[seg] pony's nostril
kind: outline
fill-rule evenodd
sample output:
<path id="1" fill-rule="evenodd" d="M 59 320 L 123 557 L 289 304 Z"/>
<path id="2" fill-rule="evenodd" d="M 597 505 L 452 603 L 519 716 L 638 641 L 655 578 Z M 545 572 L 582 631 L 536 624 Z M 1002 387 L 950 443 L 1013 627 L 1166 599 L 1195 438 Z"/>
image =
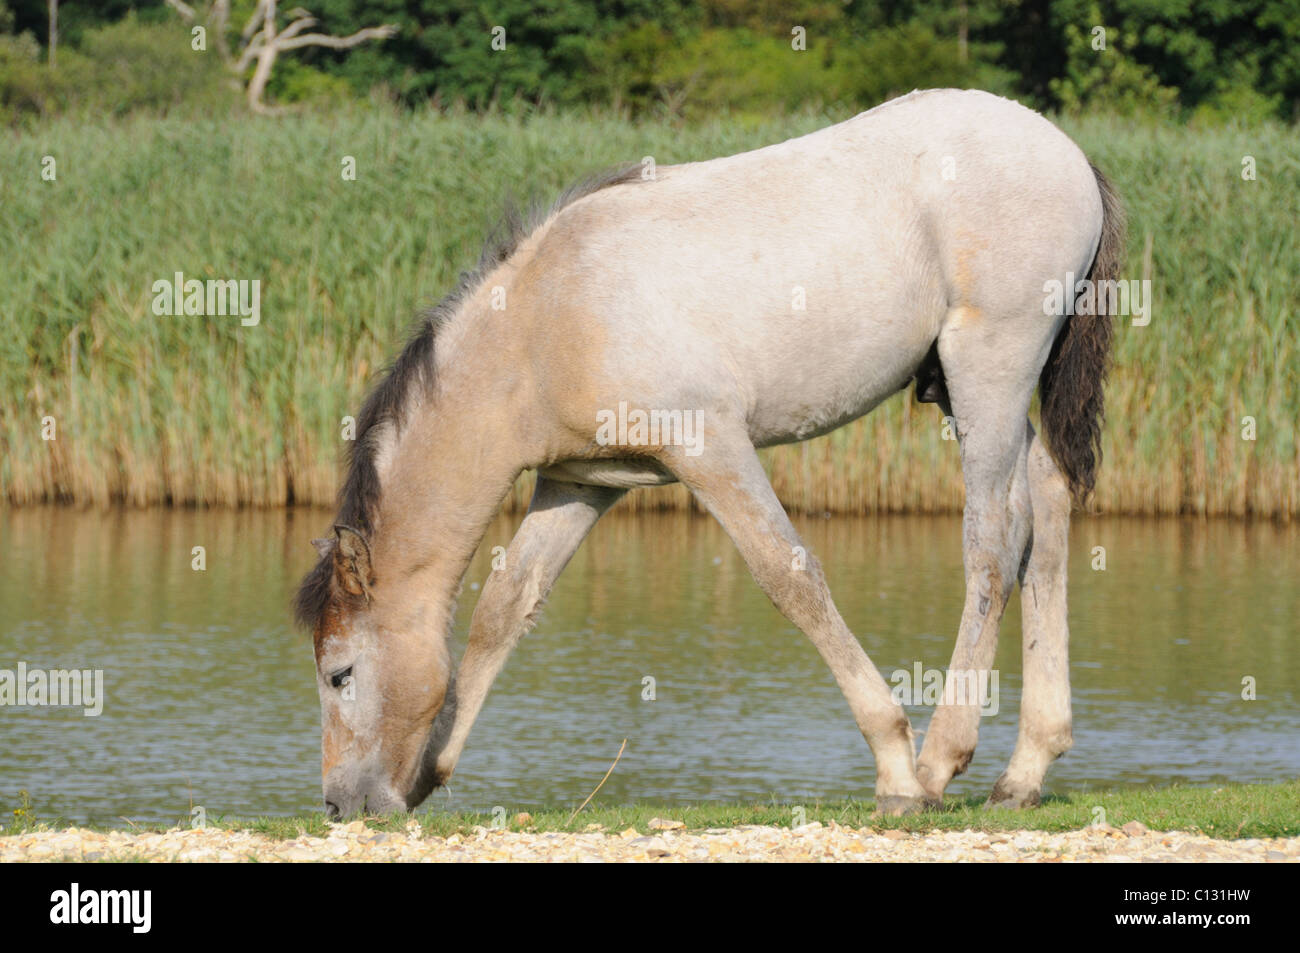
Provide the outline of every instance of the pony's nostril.
<path id="1" fill-rule="evenodd" d="M 339 807 L 334 802 L 326 800 L 325 805 L 326 815 L 333 818 L 338 818 L 341 814 Z"/>

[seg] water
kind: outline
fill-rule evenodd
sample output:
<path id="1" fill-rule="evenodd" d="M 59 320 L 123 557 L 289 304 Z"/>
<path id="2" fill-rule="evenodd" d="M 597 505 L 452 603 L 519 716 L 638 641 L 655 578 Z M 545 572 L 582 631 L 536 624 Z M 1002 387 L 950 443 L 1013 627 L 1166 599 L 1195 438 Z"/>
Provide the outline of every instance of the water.
<path id="1" fill-rule="evenodd" d="M 0 668 L 102 668 L 106 699 L 101 717 L 56 708 L 0 708 L 0 808 L 9 811 L 25 788 L 39 817 L 68 821 L 172 823 L 202 805 L 210 816 L 300 813 L 319 808 L 319 717 L 309 638 L 291 628 L 287 606 L 297 579 L 315 558 L 307 541 L 330 522 L 323 511 L 95 512 L 39 508 L 0 511 Z M 815 649 L 765 600 L 722 530 L 702 516 L 613 514 L 601 523 L 562 576 L 538 625 L 512 657 L 476 726 L 449 792 L 436 792 L 425 806 L 448 810 L 577 805 L 596 786 L 627 737 L 627 751 L 599 795 L 600 803 L 772 800 L 791 803 L 871 795 L 875 771 L 849 711 Z M 1275 781 L 1300 776 L 1300 654 L 1295 651 L 1300 608 L 1300 530 L 1267 524 L 1077 519 L 1072 535 L 1071 606 L 1075 747 L 1049 774 L 1049 792 L 1172 782 Z M 963 599 L 959 518 L 908 518 L 799 520 L 808 545 L 822 560 L 842 613 L 880 669 L 942 668 L 948 661 Z M 969 771 L 948 789 L 956 795 L 986 795 L 1014 746 L 1019 691 L 1020 619 L 1016 597 L 1001 628 L 999 715 L 981 720 L 981 744 Z M 492 546 L 507 543 L 515 519 L 496 522 L 468 575 L 454 639 L 458 654 Z M 206 571 L 191 570 L 194 546 L 206 547 Z M 1241 700 L 1245 677 L 1256 679 L 1257 701 Z M 1095 546 L 1106 548 L 1106 571 L 1091 569 Z M 910 708 L 914 728 L 924 729 L 929 711 Z M 655 700 L 642 700 L 645 677 L 655 679 Z"/>

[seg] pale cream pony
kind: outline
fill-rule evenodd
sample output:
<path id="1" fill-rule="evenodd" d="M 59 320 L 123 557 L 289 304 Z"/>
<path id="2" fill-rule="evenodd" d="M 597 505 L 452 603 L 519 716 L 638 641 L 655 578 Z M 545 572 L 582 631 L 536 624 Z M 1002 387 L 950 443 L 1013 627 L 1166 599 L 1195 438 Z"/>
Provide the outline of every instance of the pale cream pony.
<path id="1" fill-rule="evenodd" d="M 425 317 L 363 409 L 334 531 L 298 595 L 298 617 L 313 630 L 322 709 L 324 797 L 331 816 L 412 808 L 451 775 L 491 684 L 566 563 L 601 515 L 630 489 L 680 480 L 725 528 L 774 604 L 811 639 L 836 679 L 875 758 L 877 809 L 898 814 L 935 804 L 975 751 L 980 713 L 976 698 L 939 705 L 918 758 L 907 716 L 835 607 L 817 560 L 799 558 L 802 544 L 762 470 L 755 448 L 815 437 L 863 415 L 916 379 L 918 398 L 935 402 L 956 422 L 966 493 L 963 540 L 967 593 L 949 673 L 989 670 L 1005 604 L 1017 579 L 1022 585 L 1024 686 L 1018 745 L 989 802 L 999 806 L 1035 805 L 1048 765 L 1071 745 L 1066 588 L 1067 531 L 1072 498 L 1085 499 L 1094 482 L 1111 319 L 1074 313 L 1074 276 L 1113 280 L 1124 251 L 1120 202 L 1078 147 L 1050 122 L 1019 104 L 978 91 L 919 91 L 812 134 L 740 155 L 671 167 L 635 166 L 576 188 L 533 222 L 516 221 L 454 294 Z M 460 670 L 453 679 L 447 640 L 462 575 L 515 477 L 531 467 L 540 476 L 529 512 L 478 600 Z M 1042 398 L 1042 438 L 1026 418 L 1036 388 Z M 1067 281 L 1066 307 L 1045 303 Z M 681 423 L 699 422 L 698 432 L 682 440 Z"/>

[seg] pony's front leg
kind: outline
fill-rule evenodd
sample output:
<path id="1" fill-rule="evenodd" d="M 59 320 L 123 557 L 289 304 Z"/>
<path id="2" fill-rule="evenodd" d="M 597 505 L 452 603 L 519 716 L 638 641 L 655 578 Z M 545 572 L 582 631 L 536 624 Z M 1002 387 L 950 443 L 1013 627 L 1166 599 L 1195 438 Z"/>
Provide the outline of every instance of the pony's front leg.
<path id="1" fill-rule="evenodd" d="M 491 686 L 513 648 L 532 625 L 539 609 L 557 577 L 601 515 L 626 492 L 626 490 L 558 482 L 539 477 L 528 511 L 506 553 L 503 565 L 488 577 L 472 617 L 466 651 L 447 703 L 435 724 L 424 763 L 434 762 L 434 784 L 443 784 L 452 775 L 473 724 Z"/>
<path id="2" fill-rule="evenodd" d="M 722 525 L 737 546 L 756 581 L 780 611 L 807 635 L 832 671 L 876 760 L 876 807 L 883 814 L 903 814 L 921 810 L 924 805 L 924 792 L 915 775 L 913 737 L 905 711 L 892 696 L 888 685 L 846 625 L 835 606 L 817 560 L 807 552 L 773 490 L 752 444 L 743 433 L 710 434 L 703 455 L 692 457 L 679 453 L 664 462 Z"/>

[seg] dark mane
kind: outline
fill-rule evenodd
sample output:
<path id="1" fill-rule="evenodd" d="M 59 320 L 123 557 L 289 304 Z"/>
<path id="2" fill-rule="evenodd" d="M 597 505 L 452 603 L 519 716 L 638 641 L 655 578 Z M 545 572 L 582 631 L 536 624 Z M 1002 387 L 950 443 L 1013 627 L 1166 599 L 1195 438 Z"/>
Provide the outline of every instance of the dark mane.
<path id="1" fill-rule="evenodd" d="M 435 346 L 438 333 L 491 271 L 511 257 L 523 242 L 539 225 L 571 203 L 604 188 L 640 179 L 640 166 L 635 164 L 606 171 L 569 187 L 549 206 L 532 203 L 525 211 L 510 202 L 497 227 L 491 232 L 474 270 L 462 273 L 455 289 L 434 307 L 422 313 L 416 321 L 404 347 L 387 372 L 366 398 L 356 422 L 356 439 L 347 451 L 345 479 L 339 492 L 338 513 L 335 523 L 353 527 L 368 539 L 373 529 L 373 516 L 381 491 L 375 460 L 380 429 L 385 423 L 401 424 L 407 396 L 414 387 L 432 390 Z M 294 600 L 295 618 L 300 625 L 313 630 L 327 607 L 331 591 L 332 559 L 327 555 L 305 576 Z"/>

